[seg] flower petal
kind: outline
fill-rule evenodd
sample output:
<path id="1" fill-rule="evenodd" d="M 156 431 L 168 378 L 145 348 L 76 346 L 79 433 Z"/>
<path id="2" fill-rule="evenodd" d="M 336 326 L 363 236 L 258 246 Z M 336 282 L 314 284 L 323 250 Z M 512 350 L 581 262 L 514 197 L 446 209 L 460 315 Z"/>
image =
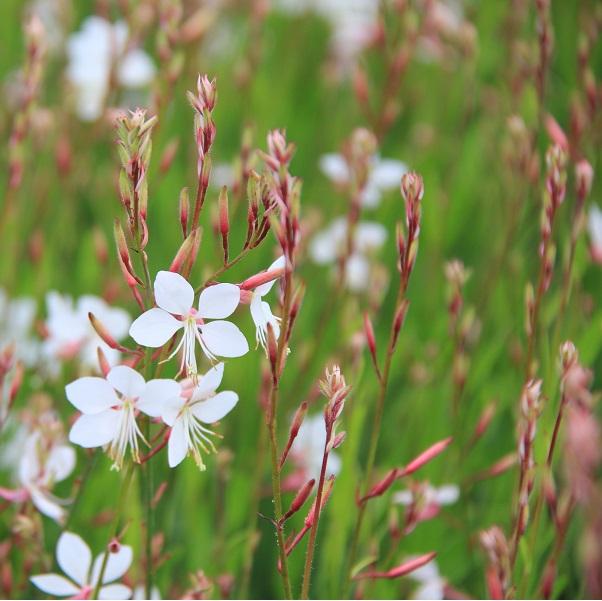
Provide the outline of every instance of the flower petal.
<path id="1" fill-rule="evenodd" d="M 169 379 L 155 379 L 147 382 L 136 405 L 139 410 L 152 417 L 160 417 L 167 401 L 178 397 L 181 391 L 181 387 L 175 380 Z"/>
<path id="2" fill-rule="evenodd" d="M 168 464 L 172 468 L 180 464 L 185 458 L 188 451 L 188 447 L 186 441 L 183 420 L 177 419 L 175 422 L 170 434 L 168 445 Z"/>
<path id="3" fill-rule="evenodd" d="M 183 406 L 187 401 L 181 397 L 176 397 L 166 402 L 161 414 L 161 417 L 165 424 L 171 427 L 173 427 L 181 410 Z"/>
<path id="4" fill-rule="evenodd" d="M 156 276 L 154 284 L 154 289 L 155 299 L 158 307 L 170 313 L 178 315 L 186 315 L 192 307 L 194 300 L 194 290 L 187 280 L 178 273 L 167 271 L 159 271 Z"/>
<path id="5" fill-rule="evenodd" d="M 435 491 L 435 499 L 438 504 L 442 505 L 446 505 L 455 503 L 458 499 L 460 495 L 459 487 L 454 484 L 449 484 L 438 487 Z"/>
<path id="6" fill-rule="evenodd" d="M 402 176 L 409 171 L 407 164 L 394 159 L 381 159 L 376 162 L 370 175 L 370 181 L 379 188 L 384 190 L 396 188 L 400 186 Z"/>
<path id="7" fill-rule="evenodd" d="M 75 451 L 72 447 L 65 444 L 54 446 L 49 453 L 46 463 L 46 471 L 53 482 L 60 482 L 69 476 L 75 467 L 76 461 L 76 455 Z"/>
<path id="8" fill-rule="evenodd" d="M 125 574 L 131 565 L 133 557 L 133 552 L 132 547 L 125 545 L 121 545 L 119 549 L 116 553 L 109 553 L 107 563 L 103 577 L 102 584 L 106 584 L 115 581 Z M 90 582 L 94 586 L 98 581 L 104 556 L 102 553 L 95 558 Z"/>
<path id="9" fill-rule="evenodd" d="M 31 582 L 39 589 L 48 594 L 61 597 L 72 596 L 77 594 L 80 590 L 78 587 L 62 576 L 51 573 L 47 574 L 37 575 L 30 578 Z"/>
<path id="10" fill-rule="evenodd" d="M 191 407 L 192 413 L 202 422 L 210 424 L 220 420 L 234 408 L 238 401 L 238 396 L 235 392 L 229 391 L 225 391 L 219 393 L 205 401 L 194 403 Z"/>
<path id="11" fill-rule="evenodd" d="M 346 183 L 349 179 L 349 169 L 347 163 L 341 154 L 333 153 L 328 153 L 320 156 L 319 164 L 321 171 L 331 180 L 338 183 Z"/>
<path id="12" fill-rule="evenodd" d="M 120 393 L 126 397 L 132 399 L 139 397 L 143 392 L 145 385 L 145 381 L 142 375 L 130 367 L 125 365 L 120 365 L 112 368 L 107 375 L 107 381 Z"/>
<path id="13" fill-rule="evenodd" d="M 90 549 L 79 535 L 69 532 L 64 532 L 60 537 L 57 544 L 56 555 L 58 564 L 65 574 L 82 587 L 87 583 L 87 579 L 92 559 Z"/>
<path id="14" fill-rule="evenodd" d="M 69 435 L 69 440 L 73 443 L 86 448 L 91 448 L 106 445 L 114 438 L 121 418 L 121 412 L 117 410 L 108 410 L 101 413 L 90 415 L 81 415 L 72 426 Z"/>
<path id="15" fill-rule="evenodd" d="M 132 594 L 132 590 L 128 586 L 121 584 L 113 584 L 102 587 L 99 591 L 99 599 L 104 600 L 125 600 L 130 599 Z"/>
<path id="16" fill-rule="evenodd" d="M 260 296 L 266 295 L 270 291 L 274 284 L 277 278 L 276 279 L 256 287 L 254 292 Z M 279 269 L 283 269 L 286 265 L 286 260 L 284 256 L 280 256 L 279 258 L 274 261 L 266 271 L 268 272 Z"/>
<path id="17" fill-rule="evenodd" d="M 227 321 L 214 321 L 200 326 L 201 336 L 202 340 L 212 354 L 219 356 L 226 357 L 238 357 L 247 353 L 249 349 L 247 340 L 237 326 Z"/>
<path id="18" fill-rule="evenodd" d="M 96 414 L 106 410 L 112 406 L 116 405 L 119 401 L 112 386 L 104 378 L 96 377 L 82 377 L 67 385 L 65 388 L 67 399 L 80 411 L 85 414 Z"/>
<path id="19" fill-rule="evenodd" d="M 32 502 L 39 512 L 55 521 L 60 523 L 65 516 L 65 512 L 63 508 L 50 497 L 45 494 L 40 490 L 36 488 L 30 488 L 29 492 Z"/>
<path id="20" fill-rule="evenodd" d="M 139 344 L 149 347 L 156 348 L 161 346 L 167 342 L 179 329 L 183 327 L 183 323 L 164 310 L 159 308 L 153 308 L 140 315 L 132 324 L 129 331 L 131 337 Z"/>
<path id="21" fill-rule="evenodd" d="M 211 394 L 218 388 L 222 380 L 224 371 L 224 364 L 220 362 L 210 369 L 202 376 L 199 379 L 199 383 L 194 389 L 192 395 L 192 400 L 198 401 L 206 399 Z"/>
<path id="22" fill-rule="evenodd" d="M 200 294 L 198 306 L 199 315 L 204 318 L 215 319 L 219 319 L 227 317 L 233 313 L 240 301 L 240 288 L 234 284 L 222 283 L 204 289 Z"/>

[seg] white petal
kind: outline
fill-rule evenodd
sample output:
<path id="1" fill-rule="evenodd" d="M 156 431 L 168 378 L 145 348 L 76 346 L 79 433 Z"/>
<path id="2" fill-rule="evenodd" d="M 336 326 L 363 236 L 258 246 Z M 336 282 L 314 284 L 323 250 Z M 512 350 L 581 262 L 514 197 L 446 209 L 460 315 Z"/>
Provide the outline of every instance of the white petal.
<path id="1" fill-rule="evenodd" d="M 320 156 L 319 164 L 321 171 L 330 179 L 338 183 L 346 183 L 349 179 L 349 168 L 344 158 L 339 154 L 331 153 Z"/>
<path id="2" fill-rule="evenodd" d="M 444 582 L 440 579 L 426 582 L 416 589 L 413 595 L 413 599 L 426 600 L 440 600 L 444 599 Z"/>
<path id="3" fill-rule="evenodd" d="M 180 385 L 174 380 L 170 379 L 154 379 L 147 383 L 136 405 L 139 410 L 152 417 L 160 417 L 165 406 L 166 402 L 179 396 L 181 389 Z"/>
<path id="4" fill-rule="evenodd" d="M 165 424 L 171 427 L 173 427 L 180 412 L 180 411 L 186 402 L 186 400 L 181 397 L 177 397 L 166 402 L 161 414 L 161 417 Z"/>
<path id="5" fill-rule="evenodd" d="M 360 292 L 366 289 L 369 281 L 370 265 L 367 259 L 362 255 L 358 253 L 354 253 L 347 261 L 346 264 L 345 273 L 346 283 L 350 290 L 356 292 Z"/>
<path id="6" fill-rule="evenodd" d="M 156 276 L 154 284 L 154 292 L 157 305 L 162 309 L 170 313 L 178 315 L 186 315 L 192 307 L 194 300 L 194 291 L 192 287 L 184 277 L 177 273 L 166 271 L 159 271 Z"/>
<path id="7" fill-rule="evenodd" d="M 118 579 L 126 573 L 132 563 L 133 555 L 132 547 L 125 545 L 121 545 L 117 553 L 109 553 L 106 568 L 103 577 L 102 585 L 114 581 Z M 98 581 L 104 556 L 104 554 L 100 554 L 95 559 L 90 582 L 94 586 Z"/>
<path id="8" fill-rule="evenodd" d="M 398 492 L 393 495 L 393 502 L 399 504 L 405 505 L 409 505 L 414 501 L 414 496 L 410 490 L 404 490 Z"/>
<path id="9" fill-rule="evenodd" d="M 56 554 L 58 564 L 65 574 L 71 578 L 78 584 L 82 586 L 86 583 L 92 559 L 90 549 L 79 535 L 69 532 L 64 532 L 60 537 L 57 544 Z"/>
<path id="10" fill-rule="evenodd" d="M 274 284 L 276 279 L 256 287 L 254 292 L 260 296 L 264 296 L 270 291 Z M 281 256 L 271 264 L 269 268 L 265 271 L 268 272 L 284 268 L 286 264 L 286 260 L 284 256 Z"/>
<path id="11" fill-rule="evenodd" d="M 40 513 L 60 523 L 65 516 L 65 512 L 63 508 L 50 497 L 46 495 L 41 491 L 35 488 L 30 488 L 29 493 L 31 497 L 31 501 Z"/>
<path id="12" fill-rule="evenodd" d="M 95 414 L 105 410 L 112 406 L 116 405 L 119 401 L 112 386 L 104 378 L 96 377 L 82 377 L 67 385 L 65 389 L 67 398 L 78 410 L 85 414 Z"/>
<path id="13" fill-rule="evenodd" d="M 253 295 L 250 305 L 250 310 L 253 321 L 258 329 L 263 329 L 266 327 L 267 321 L 265 313 L 263 307 L 263 302 L 260 296 L 256 295 Z"/>
<path id="14" fill-rule="evenodd" d="M 378 187 L 384 190 L 393 189 L 400 186 L 402 176 L 409 170 L 407 165 L 400 161 L 392 159 L 381 159 L 376 162 L 370 175 L 370 180 Z"/>
<path id="15" fill-rule="evenodd" d="M 182 462 L 186 456 L 188 451 L 188 447 L 186 441 L 184 429 L 183 420 L 177 419 L 175 422 L 170 434 L 168 445 L 168 460 L 169 466 L 173 468 Z"/>
<path id="16" fill-rule="evenodd" d="M 37 588 L 48 594 L 63 597 L 76 595 L 81 590 L 63 576 L 55 574 L 43 574 L 41 575 L 33 576 L 30 580 Z"/>
<path id="17" fill-rule="evenodd" d="M 453 484 L 439 486 L 435 491 L 435 499 L 438 504 L 442 505 L 446 505 L 455 503 L 459 498 L 460 494 L 459 487 Z"/>
<path id="18" fill-rule="evenodd" d="M 126 54 L 118 68 L 118 74 L 119 82 L 126 87 L 133 88 L 143 87 L 151 83 L 155 72 L 155 66 L 147 53 L 140 49 L 134 49 Z"/>
<path id="19" fill-rule="evenodd" d="M 211 353 L 218 356 L 225 357 L 238 357 L 247 353 L 249 349 L 247 340 L 237 326 L 227 321 L 214 321 L 201 326 L 201 338 Z"/>
<path id="20" fill-rule="evenodd" d="M 238 401 L 238 396 L 235 392 L 229 391 L 225 391 L 217 394 L 211 398 L 205 401 L 194 403 L 191 407 L 192 413 L 200 420 L 205 423 L 211 424 L 221 419 L 226 415 L 234 408 Z"/>
<path id="21" fill-rule="evenodd" d="M 132 594 L 132 590 L 128 586 L 121 584 L 112 584 L 107 586 L 102 587 L 99 591 L 99 599 L 104 600 L 125 600 L 130 599 Z"/>
<path id="22" fill-rule="evenodd" d="M 375 222 L 362 222 L 357 225 L 355 236 L 355 246 L 356 251 L 363 252 L 379 249 L 384 243 L 387 237 L 387 231 L 385 227 L 379 223 Z"/>
<path id="23" fill-rule="evenodd" d="M 67 445 L 59 445 L 53 447 L 46 462 L 46 470 L 53 482 L 60 482 L 70 475 L 75 466 L 76 460 L 76 454 L 73 448 Z"/>
<path id="24" fill-rule="evenodd" d="M 183 323 L 164 310 L 159 308 L 153 308 L 140 315 L 132 324 L 129 331 L 131 337 L 139 344 L 144 346 L 156 348 L 161 346 L 167 342 L 179 329 L 183 327 Z"/>
<path id="25" fill-rule="evenodd" d="M 309 247 L 309 253 L 313 261 L 318 264 L 322 265 L 334 262 L 336 260 L 338 252 L 338 241 L 333 238 L 328 230 L 325 230 L 316 234 L 311 241 Z"/>
<path id="26" fill-rule="evenodd" d="M 114 438 L 118 428 L 121 416 L 121 412 L 117 410 L 108 410 L 94 415 L 83 415 L 78 418 L 71 428 L 69 435 L 69 440 L 73 443 L 86 448 L 91 448 L 106 445 Z"/>
<path id="27" fill-rule="evenodd" d="M 594 245 L 602 245 L 602 211 L 597 204 L 592 204 L 588 214 L 588 229 L 590 237 Z"/>
<path id="28" fill-rule="evenodd" d="M 208 287 L 201 292 L 198 307 L 199 315 L 204 318 L 219 319 L 227 317 L 233 313 L 240 301 L 240 288 L 233 284 L 224 283 Z"/>
<path id="29" fill-rule="evenodd" d="M 202 376 L 200 377 L 199 382 L 193 391 L 192 400 L 204 400 L 209 395 L 213 393 L 219 386 L 222 380 L 224 371 L 224 364 L 220 362 L 210 369 Z"/>
<path id="30" fill-rule="evenodd" d="M 373 183 L 369 181 L 368 183 L 362 192 L 361 199 L 361 203 L 363 207 L 368 208 L 377 208 L 380 202 L 382 195 L 381 189 Z"/>
<path id="31" fill-rule="evenodd" d="M 107 380 L 116 390 L 129 399 L 133 399 L 139 397 L 143 392 L 145 385 L 145 381 L 142 375 L 130 367 L 125 365 L 120 365 L 112 368 L 107 375 Z"/>

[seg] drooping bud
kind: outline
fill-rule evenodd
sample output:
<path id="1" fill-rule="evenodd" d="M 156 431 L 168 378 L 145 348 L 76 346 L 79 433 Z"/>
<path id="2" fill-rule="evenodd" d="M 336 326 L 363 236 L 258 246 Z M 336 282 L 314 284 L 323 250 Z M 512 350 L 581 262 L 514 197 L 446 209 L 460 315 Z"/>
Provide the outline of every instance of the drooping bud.
<path id="1" fill-rule="evenodd" d="M 297 493 L 293 500 L 289 509 L 283 516 L 280 523 L 283 523 L 300 510 L 303 506 L 307 500 L 315 484 L 315 479 L 311 479 L 303 485 L 301 489 Z"/>
<path id="2" fill-rule="evenodd" d="M 398 472 L 398 478 L 412 474 L 443 452 L 449 445 L 453 439 L 451 436 L 434 444 L 414 459 Z"/>
<path id="3" fill-rule="evenodd" d="M 307 401 L 303 401 L 296 411 L 291 424 L 288 440 L 280 460 L 280 468 L 282 468 L 287 458 L 293 443 L 297 436 L 308 409 L 308 405 Z"/>

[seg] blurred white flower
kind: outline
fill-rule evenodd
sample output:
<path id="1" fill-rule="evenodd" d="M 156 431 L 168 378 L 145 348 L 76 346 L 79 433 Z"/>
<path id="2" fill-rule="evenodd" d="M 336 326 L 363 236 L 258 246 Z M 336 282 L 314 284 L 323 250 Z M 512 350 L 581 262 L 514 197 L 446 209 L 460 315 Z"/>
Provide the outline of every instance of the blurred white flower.
<path id="1" fill-rule="evenodd" d="M 199 377 L 196 386 L 191 379 L 183 382 L 182 396 L 173 397 L 167 404 L 162 414 L 162 419 L 171 429 L 168 444 L 168 462 L 170 467 L 176 467 L 190 452 L 201 471 L 205 469 L 201 451 L 207 453 L 211 451 L 215 452 L 215 447 L 209 436 L 216 434 L 202 424 L 212 424 L 220 420 L 234 408 L 238 401 L 238 395 L 231 391 L 215 392 L 223 377 L 224 364 L 219 362 L 205 374 Z"/>
<path id="2" fill-rule="evenodd" d="M 57 563 L 67 577 L 54 573 L 41 574 L 31 577 L 31 582 L 38 588 L 49 595 L 82 599 L 89 599 L 100 577 L 104 554 L 97 555 L 92 565 L 92 557 L 90 549 L 80 536 L 70 532 L 65 532 L 60 535 L 57 545 L 56 552 Z M 132 547 L 121 544 L 119 550 L 115 553 L 109 553 L 107 563 L 99 592 L 99 599 L 111 600 L 124 600 L 129 599 L 132 593 L 130 588 L 122 584 L 110 584 L 124 575 L 130 567 L 133 556 Z"/>
<path id="3" fill-rule="evenodd" d="M 370 269 L 369 255 L 380 248 L 385 242 L 387 235 L 386 228 L 377 222 L 361 222 L 356 225 L 354 237 L 353 252 L 346 262 L 345 273 L 345 279 L 347 287 L 354 292 L 360 292 L 366 289 L 369 283 Z M 335 264 L 345 250 L 347 239 L 347 220 L 342 217 L 336 219 L 324 230 L 317 233 L 312 240 L 309 247 L 309 253 L 313 261 L 320 265 Z"/>
<path id="4" fill-rule="evenodd" d="M 250 309 L 251 315 L 256 327 L 256 342 L 266 349 L 268 325 L 269 323 L 272 327 L 277 340 L 280 334 L 279 318 L 273 315 L 270 307 L 267 302 L 262 300 L 264 296 L 268 294 L 272 288 L 276 280 L 272 280 L 264 284 L 257 286 L 251 293 Z M 285 267 L 285 257 L 281 256 L 271 264 L 266 271 L 268 272 Z"/>
<path id="5" fill-rule="evenodd" d="M 137 585 L 134 589 L 132 599 L 137 600 L 148 600 L 145 592 L 145 585 Z M 153 586 L 151 590 L 150 601 L 157 601 L 162 599 L 161 594 L 157 586 Z"/>
<path id="6" fill-rule="evenodd" d="M 602 211 L 597 204 L 592 204 L 588 214 L 588 230 L 590 238 L 592 256 L 596 262 L 602 264 Z"/>
<path id="7" fill-rule="evenodd" d="M 0 349 L 14 344 L 14 357 L 29 367 L 35 365 L 39 358 L 40 343 L 32 334 L 36 310 L 36 301 L 32 298 L 24 297 L 9 299 L 5 291 L 0 288 Z"/>
<path id="8" fill-rule="evenodd" d="M 311 478 L 319 479 L 323 457 L 324 449 L 326 438 L 326 432 L 324 418 L 322 414 L 318 414 L 311 416 L 307 416 L 303 421 L 291 448 L 290 455 L 296 466 L 303 471 L 306 479 Z M 341 460 L 339 456 L 336 452 L 330 451 L 327 466 L 327 475 L 336 475 L 340 472 L 341 466 Z"/>
<path id="9" fill-rule="evenodd" d="M 132 89 L 142 88 L 150 84 L 155 74 L 155 67 L 151 59 L 143 50 L 135 48 L 126 51 L 128 32 L 127 25 L 121 21 L 113 24 L 98 16 L 90 16 L 83 22 L 80 30 L 70 36 L 67 46 L 68 61 L 67 76 L 77 91 L 77 114 L 83 121 L 93 121 L 101 116 L 108 91 L 111 69 L 115 65 L 118 83 L 124 87 Z"/>
<path id="10" fill-rule="evenodd" d="M 97 347 L 100 347 L 111 365 L 117 364 L 120 356 L 119 352 L 109 347 L 96 333 L 89 320 L 88 314 L 92 312 L 112 337 L 118 341 L 126 337 L 131 321 L 129 314 L 120 308 L 112 308 L 103 300 L 95 296 L 87 295 L 80 297 L 74 305 L 72 297 L 52 291 L 46 295 L 46 302 L 48 315 L 46 323 L 47 336 L 42 349 L 45 358 L 50 361 L 49 369 L 53 374 L 59 370 L 56 360 L 71 358 L 77 356 L 82 366 L 92 370 L 98 371 Z"/>
<path id="11" fill-rule="evenodd" d="M 453 484 L 449 484 L 438 487 L 432 487 L 429 483 L 420 488 L 418 493 L 421 497 L 425 506 L 433 505 L 440 506 L 454 504 L 459 498 L 460 493 L 458 485 Z M 404 505 L 410 505 L 416 501 L 417 496 L 415 492 L 410 490 L 403 490 L 393 494 L 393 502 Z"/>
<path id="12" fill-rule="evenodd" d="M 413 599 L 422 600 L 440 600 L 444 599 L 446 581 L 441 576 L 436 561 L 433 560 L 410 573 L 409 577 L 418 582 L 419 586 L 415 590 L 412 596 Z"/>
<path id="13" fill-rule="evenodd" d="M 33 0 L 29 6 L 30 12 L 39 18 L 44 28 L 44 39 L 48 50 L 52 53 L 58 52 L 62 47 L 64 42 L 65 34 L 63 18 L 66 10 L 66 3 L 62 0 Z"/>
<path id="14" fill-rule="evenodd" d="M 197 340 L 205 355 L 214 362 L 216 356 L 227 357 L 238 357 L 247 353 L 249 349 L 245 337 L 236 325 L 222 319 L 231 315 L 240 303 L 240 290 L 237 285 L 224 283 L 208 287 L 201 292 L 198 303 L 198 310 L 193 308 L 194 291 L 191 285 L 179 274 L 167 271 L 159 271 L 156 277 L 154 285 L 155 300 L 158 307 L 150 309 L 136 319 L 130 329 L 130 335 L 139 344 L 149 347 L 162 347 L 179 329 L 184 329 L 184 335 L 168 359 L 183 350 L 180 371 L 194 376 L 197 372 L 197 364 L 195 351 Z M 214 319 L 207 323 L 204 319 Z"/>
<path id="15" fill-rule="evenodd" d="M 218 163 L 213 165 L 212 164 L 210 183 L 214 188 L 221 188 L 226 185 L 230 190 L 235 182 L 235 172 L 233 166 L 227 163 Z"/>
<path id="16" fill-rule="evenodd" d="M 399 188 L 402 176 L 410 170 L 404 162 L 393 159 L 383 159 L 374 154 L 371 161 L 371 166 L 367 182 L 362 195 L 362 206 L 369 208 L 376 208 L 380 203 L 383 194 L 389 190 Z M 330 180 L 339 185 L 349 184 L 350 175 L 349 168 L 345 159 L 342 155 L 335 153 L 329 153 L 322 156 L 319 161 L 320 169 Z"/>
<path id="17" fill-rule="evenodd" d="M 108 445 L 108 452 L 114 463 L 114 467 L 120 468 L 129 446 L 135 461 L 139 461 L 139 449 L 138 438 L 145 440 L 136 422 L 136 415 L 139 410 L 152 417 L 160 417 L 166 402 L 179 395 L 180 385 L 172 379 L 157 379 L 146 382 L 140 374 L 128 366 L 121 365 L 111 368 L 106 378 L 94 377 L 79 378 L 65 387 L 67 398 L 82 414 L 72 426 L 69 436 L 70 441 L 85 448 L 89 448 Z"/>
<path id="18" fill-rule="evenodd" d="M 55 497 L 49 492 L 55 484 L 67 478 L 75 468 L 76 456 L 74 449 L 65 443 L 62 437 L 62 432 L 51 427 L 56 421 L 56 417 L 52 414 L 48 414 L 52 423 L 42 418 L 49 427 L 42 430 L 35 430 L 27 435 L 25 428 L 18 431 L 19 436 L 9 446 L 13 452 L 18 450 L 18 456 L 14 458 L 18 463 L 17 476 L 20 488 L 15 490 L 0 488 L 0 497 L 13 502 L 22 502 L 28 500 L 43 514 L 58 522 L 62 522 L 65 516 L 65 512 L 62 506 L 67 502 Z M 7 460 L 3 452 L 3 463 Z"/>

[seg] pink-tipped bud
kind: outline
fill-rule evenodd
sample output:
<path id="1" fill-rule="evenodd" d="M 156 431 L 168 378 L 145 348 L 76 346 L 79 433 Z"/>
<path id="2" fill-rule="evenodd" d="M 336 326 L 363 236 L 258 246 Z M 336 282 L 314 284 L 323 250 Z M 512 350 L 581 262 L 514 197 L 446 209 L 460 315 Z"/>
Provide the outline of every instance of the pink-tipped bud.
<path id="1" fill-rule="evenodd" d="M 394 335 L 392 347 L 395 348 L 400 332 L 405 320 L 409 306 L 409 300 L 405 298 L 397 309 L 394 317 L 393 328 Z"/>
<path id="2" fill-rule="evenodd" d="M 300 428 L 306 415 L 308 407 L 307 401 L 303 401 L 296 411 L 291 424 L 288 440 L 280 460 L 280 468 L 282 468 L 291 449 L 292 445 L 298 434 Z"/>
<path id="3" fill-rule="evenodd" d="M 125 236 L 119 220 L 115 220 L 114 225 L 114 236 L 118 252 L 118 257 L 122 271 L 127 284 L 130 288 L 134 288 L 138 285 L 142 285 L 142 281 L 135 275 Z"/>
<path id="4" fill-rule="evenodd" d="M 303 506 L 307 500 L 315 484 L 315 479 L 311 479 L 306 483 L 303 486 L 297 493 L 293 500 L 289 509 L 282 517 L 281 523 L 283 523 L 300 510 Z"/>
<path id="5" fill-rule="evenodd" d="M 363 323 L 366 340 L 376 372 L 379 372 L 378 364 L 376 347 L 376 343 L 374 331 L 371 321 L 367 312 L 364 312 L 364 319 Z"/>
<path id="6" fill-rule="evenodd" d="M 159 169 L 162 174 L 166 174 L 169 170 L 177 153 L 179 146 L 179 138 L 172 138 L 167 144 L 162 154 L 159 165 Z"/>
<path id="7" fill-rule="evenodd" d="M 196 251 L 200 242 L 200 229 L 198 226 L 183 242 L 180 247 L 169 268 L 169 271 L 174 272 L 181 273 L 184 267 L 193 263 L 196 256 Z"/>
<path id="8" fill-rule="evenodd" d="M 569 147 L 568 139 L 566 135 L 563 130 L 553 116 L 548 114 L 545 119 L 545 124 L 547 132 L 549 136 L 553 143 L 561 148 L 565 151 L 568 151 Z"/>
<path id="9" fill-rule="evenodd" d="M 347 433 L 344 431 L 337 433 L 336 435 L 332 440 L 332 441 L 329 446 L 330 446 L 330 450 L 335 450 L 339 448 L 343 443 L 346 438 Z"/>
<path id="10" fill-rule="evenodd" d="M 577 195 L 580 199 L 584 200 L 590 193 L 593 181 L 594 173 L 592 166 L 586 159 L 580 159 L 575 166 L 575 175 Z"/>
<path id="11" fill-rule="evenodd" d="M 185 239 L 187 235 L 188 229 L 189 204 L 189 195 L 188 188 L 184 187 L 181 191 L 179 197 L 179 216 L 182 233 Z"/>
<path id="12" fill-rule="evenodd" d="M 111 366 L 107 359 L 105 354 L 101 348 L 97 346 L 97 357 L 99 365 L 100 371 L 105 378 L 108 374 L 111 368 Z"/>
<path id="13" fill-rule="evenodd" d="M 492 402 L 486 406 L 480 416 L 474 431 L 472 439 L 474 442 L 483 436 L 483 435 L 488 428 L 495 414 L 496 408 L 495 403 Z"/>
<path id="14" fill-rule="evenodd" d="M 517 461 L 517 453 L 509 453 L 493 464 L 490 468 L 485 471 L 479 479 L 484 479 L 488 477 L 495 477 L 504 473 L 516 465 Z"/>
<path id="15" fill-rule="evenodd" d="M 386 492 L 397 478 L 399 471 L 396 467 L 388 472 L 386 476 L 371 488 L 365 496 L 358 500 L 360 504 L 361 504 L 372 498 L 380 496 Z"/>
<path id="16" fill-rule="evenodd" d="M 277 268 L 271 270 L 265 271 L 254 275 L 250 277 L 245 280 L 239 285 L 242 290 L 252 290 L 256 288 L 256 287 L 274 280 L 280 277 L 284 274 L 285 268 Z"/>
<path id="17" fill-rule="evenodd" d="M 269 322 L 267 325 L 267 352 L 271 367 L 272 375 L 274 381 L 276 381 L 278 377 L 277 371 L 278 351 L 278 342 L 276 338 L 273 326 Z"/>
<path id="18" fill-rule="evenodd" d="M 127 352 L 127 349 L 120 345 L 108 331 L 93 313 L 88 312 L 88 317 L 91 324 L 95 331 L 100 337 L 111 349 L 118 350 L 122 352 Z"/>
<path id="19" fill-rule="evenodd" d="M 439 455 L 449 446 L 453 439 L 452 437 L 449 437 L 436 443 L 423 452 L 408 464 L 403 469 L 399 470 L 398 477 L 408 476 L 412 474 Z"/>
<path id="20" fill-rule="evenodd" d="M 430 552 L 403 563 L 400 565 L 385 572 L 380 572 L 374 571 L 358 574 L 354 579 L 395 579 L 406 575 L 422 567 L 434 559 L 438 553 L 434 552 Z"/>

